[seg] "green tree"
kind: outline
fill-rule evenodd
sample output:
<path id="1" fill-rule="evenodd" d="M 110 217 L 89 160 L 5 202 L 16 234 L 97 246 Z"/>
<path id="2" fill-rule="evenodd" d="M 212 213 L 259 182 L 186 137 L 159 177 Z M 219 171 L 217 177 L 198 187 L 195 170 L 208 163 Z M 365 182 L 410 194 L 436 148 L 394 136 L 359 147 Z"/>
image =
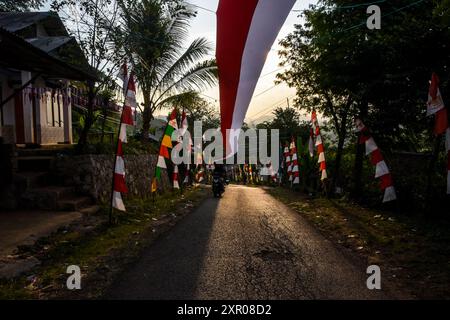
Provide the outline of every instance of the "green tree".
<path id="1" fill-rule="evenodd" d="M 189 21 L 195 14 L 185 1 L 171 0 L 166 1 L 160 0 L 120 1 L 123 22 L 121 28 L 117 30 L 116 45 L 131 59 L 131 63 L 144 99 L 142 137 L 146 139 L 154 111 L 173 103 L 175 99 L 185 94 L 190 95 L 192 91 L 206 88 L 217 83 L 217 68 L 214 60 L 205 60 L 212 48 L 205 38 L 198 38 L 191 42 L 188 47 L 184 47 L 188 34 Z"/>
<path id="2" fill-rule="evenodd" d="M 32 9 L 39 9 L 46 2 L 43 0 L 3 0 L 1 1 L 0 2 L 0 12 L 17 11 L 29 11 Z"/>

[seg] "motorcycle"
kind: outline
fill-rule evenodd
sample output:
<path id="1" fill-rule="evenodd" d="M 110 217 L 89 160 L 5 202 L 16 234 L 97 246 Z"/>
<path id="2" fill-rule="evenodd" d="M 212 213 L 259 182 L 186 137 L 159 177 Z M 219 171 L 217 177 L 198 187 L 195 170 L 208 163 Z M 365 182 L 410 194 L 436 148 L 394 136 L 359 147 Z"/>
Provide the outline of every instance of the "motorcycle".
<path id="1" fill-rule="evenodd" d="M 223 192 L 224 192 L 224 187 L 222 178 L 218 177 L 213 177 L 212 189 L 213 191 L 214 197 L 221 197 Z"/>

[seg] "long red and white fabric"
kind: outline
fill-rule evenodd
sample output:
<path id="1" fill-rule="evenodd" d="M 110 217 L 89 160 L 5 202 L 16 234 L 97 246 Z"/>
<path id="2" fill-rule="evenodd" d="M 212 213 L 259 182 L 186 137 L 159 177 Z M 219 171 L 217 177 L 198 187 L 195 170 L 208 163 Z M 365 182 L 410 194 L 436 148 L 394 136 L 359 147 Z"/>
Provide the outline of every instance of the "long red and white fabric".
<path id="1" fill-rule="evenodd" d="M 320 166 L 321 175 L 321 179 L 322 181 L 326 179 L 327 179 L 327 175 L 325 154 L 324 147 L 321 134 L 320 131 L 320 127 L 318 122 L 317 115 L 315 111 L 313 111 L 311 116 L 312 128 L 315 134 L 315 146 L 317 147 L 318 161 L 318 162 Z"/>
<path id="2" fill-rule="evenodd" d="M 257 83 L 269 52 L 283 24 L 296 1 L 292 0 L 275 1 L 271 0 L 220 0 L 217 12 L 217 37 L 216 58 L 218 67 L 220 95 L 221 125 L 222 134 L 224 138 L 225 154 L 228 158 L 237 151 L 237 144 L 240 130 Z M 230 130 L 228 136 L 226 130 Z"/>
<path id="3" fill-rule="evenodd" d="M 427 109 L 427 116 L 435 115 L 435 121 L 434 134 L 437 136 L 441 135 L 445 133 L 447 158 L 447 194 L 450 194 L 450 132 L 450 128 L 448 122 L 448 118 L 447 109 L 445 106 L 439 87 L 439 78 L 436 73 L 433 73 L 431 78 L 429 90 L 428 94 Z"/>
<path id="4" fill-rule="evenodd" d="M 308 145 L 309 149 L 309 153 L 311 158 L 314 157 L 314 135 L 313 130 L 311 127 L 310 129 L 309 146 Z"/>
<path id="5" fill-rule="evenodd" d="M 121 116 L 119 136 L 116 153 L 114 173 L 113 193 L 112 198 L 112 207 L 122 211 L 126 211 L 122 197 L 122 193 L 127 193 L 128 191 L 125 181 L 125 167 L 122 144 L 127 142 L 127 126 L 134 126 L 133 117 L 133 112 L 132 110 L 136 108 L 136 89 L 134 79 L 132 75 L 129 76 L 127 87 L 125 101 Z"/>
<path id="6" fill-rule="evenodd" d="M 360 119 L 356 119 L 355 122 L 356 130 L 360 133 L 359 144 L 365 144 L 365 151 L 366 155 L 370 155 L 372 165 L 376 166 L 375 174 L 375 178 L 379 178 L 381 182 L 381 188 L 384 192 L 383 203 L 395 200 L 397 199 L 395 189 L 393 185 L 392 178 L 391 174 L 379 148 L 377 146 L 372 136 L 367 128 Z"/>
<path id="7" fill-rule="evenodd" d="M 184 184 L 189 184 L 190 182 L 190 164 L 187 164 L 184 178 L 183 183 Z"/>
<path id="8" fill-rule="evenodd" d="M 285 160 L 287 169 L 288 181 L 291 182 L 292 180 L 292 166 L 291 155 L 289 147 L 290 147 L 288 143 L 287 142 L 285 149 Z"/>
<path id="9" fill-rule="evenodd" d="M 292 139 L 290 145 L 290 151 L 292 162 L 292 174 L 291 172 L 292 178 L 292 184 L 299 184 L 299 173 L 298 158 L 296 145 L 294 136 Z"/>
<path id="10" fill-rule="evenodd" d="M 179 183 L 178 172 L 179 174 L 178 165 L 174 165 L 173 176 L 172 174 L 173 188 L 176 189 L 180 189 Z"/>

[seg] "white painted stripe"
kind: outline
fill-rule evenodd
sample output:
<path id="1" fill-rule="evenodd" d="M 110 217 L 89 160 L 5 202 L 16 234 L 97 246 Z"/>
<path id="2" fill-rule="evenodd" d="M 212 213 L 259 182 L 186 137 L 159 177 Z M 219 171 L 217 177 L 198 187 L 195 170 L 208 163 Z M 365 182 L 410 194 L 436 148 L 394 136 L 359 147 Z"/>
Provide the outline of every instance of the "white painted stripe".
<path id="1" fill-rule="evenodd" d="M 389 173 L 389 170 L 384 160 L 377 163 L 376 166 L 375 178 L 378 178 Z"/>
<path id="2" fill-rule="evenodd" d="M 266 60 L 268 53 L 296 0 L 284 0 L 282 5 L 278 1 L 268 0 L 259 0 L 255 10 L 248 34 L 244 50 L 241 64 L 240 77 L 231 126 L 232 130 L 241 128 L 244 119 L 258 80 Z"/>
<path id="3" fill-rule="evenodd" d="M 395 200 L 397 199 L 395 189 L 393 186 L 389 186 L 391 187 L 387 187 L 385 190 L 383 201 L 383 203 Z"/>
<path id="4" fill-rule="evenodd" d="M 315 146 L 317 146 L 321 144 L 322 144 L 322 140 L 321 135 L 318 135 L 316 138 Z"/>
<path id="5" fill-rule="evenodd" d="M 125 170 L 124 159 L 120 156 L 116 156 L 116 160 L 115 171 L 113 171 L 117 174 L 125 175 Z"/>
<path id="6" fill-rule="evenodd" d="M 122 211 L 126 211 L 122 198 L 121 193 L 116 191 L 113 192 L 113 197 L 112 206 L 117 209 Z"/>
<path id="7" fill-rule="evenodd" d="M 366 151 L 366 155 L 368 155 L 378 148 L 373 138 L 369 138 L 365 143 Z"/>
<path id="8" fill-rule="evenodd" d="M 327 178 L 327 171 L 326 170 L 322 170 L 321 179 L 322 180 L 328 179 Z"/>
<path id="9" fill-rule="evenodd" d="M 127 143 L 127 125 L 122 123 L 120 129 L 119 139 L 123 142 L 121 143 Z"/>
<path id="10" fill-rule="evenodd" d="M 166 168 L 166 163 L 164 157 L 160 156 L 158 156 L 158 158 L 157 167 L 164 168 L 166 169 L 167 167 Z"/>
<path id="11" fill-rule="evenodd" d="M 295 165 L 292 170 L 292 172 L 298 172 L 299 170 L 298 165 Z"/>
<path id="12" fill-rule="evenodd" d="M 295 177 L 294 182 L 293 180 L 293 184 L 299 184 L 299 177 Z"/>
<path id="13" fill-rule="evenodd" d="M 321 152 L 319 155 L 318 159 L 318 163 L 324 162 L 325 161 L 325 157 L 324 152 Z"/>
<path id="14" fill-rule="evenodd" d="M 297 159 L 297 155 L 295 152 L 292 157 L 292 161 L 298 160 Z"/>

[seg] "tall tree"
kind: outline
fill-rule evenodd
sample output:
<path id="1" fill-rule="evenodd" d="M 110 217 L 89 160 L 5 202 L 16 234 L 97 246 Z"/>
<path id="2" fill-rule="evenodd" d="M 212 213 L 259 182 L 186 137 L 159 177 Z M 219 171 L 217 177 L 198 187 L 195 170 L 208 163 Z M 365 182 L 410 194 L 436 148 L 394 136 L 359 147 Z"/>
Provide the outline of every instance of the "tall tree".
<path id="1" fill-rule="evenodd" d="M 186 48 L 185 44 L 188 34 L 189 21 L 195 14 L 188 4 L 180 0 L 130 0 L 119 2 L 122 13 L 122 26 L 117 31 L 116 46 L 131 58 L 131 63 L 144 99 L 143 122 L 142 135 L 143 139 L 147 139 L 150 124 L 154 111 L 172 103 L 175 96 L 189 94 L 194 90 L 203 89 L 215 84 L 217 80 L 217 68 L 214 60 L 205 60 L 212 48 L 205 38 L 194 39 Z"/>
<path id="2" fill-rule="evenodd" d="M 33 9 L 38 9 L 47 1 L 43 0 L 3 0 L 1 1 L 0 2 L 0 12 L 17 11 L 29 11 Z"/>
<path id="3" fill-rule="evenodd" d="M 98 82 L 88 82 L 86 85 L 88 102 L 86 110 L 83 111 L 84 124 L 79 137 L 78 146 L 81 151 L 88 142 L 88 134 L 97 119 L 95 108 L 95 98 L 102 91 L 114 90 L 117 86 L 115 82 L 115 78 L 120 65 L 120 53 L 113 44 L 113 36 L 119 22 L 119 6 L 117 0 L 85 0 L 81 1 L 69 0 L 54 0 L 52 3 L 52 9 L 58 12 L 61 17 L 64 21 L 69 31 L 76 39 L 82 49 L 87 60 L 86 62 L 74 61 L 72 63 L 78 64 L 97 76 Z"/>

